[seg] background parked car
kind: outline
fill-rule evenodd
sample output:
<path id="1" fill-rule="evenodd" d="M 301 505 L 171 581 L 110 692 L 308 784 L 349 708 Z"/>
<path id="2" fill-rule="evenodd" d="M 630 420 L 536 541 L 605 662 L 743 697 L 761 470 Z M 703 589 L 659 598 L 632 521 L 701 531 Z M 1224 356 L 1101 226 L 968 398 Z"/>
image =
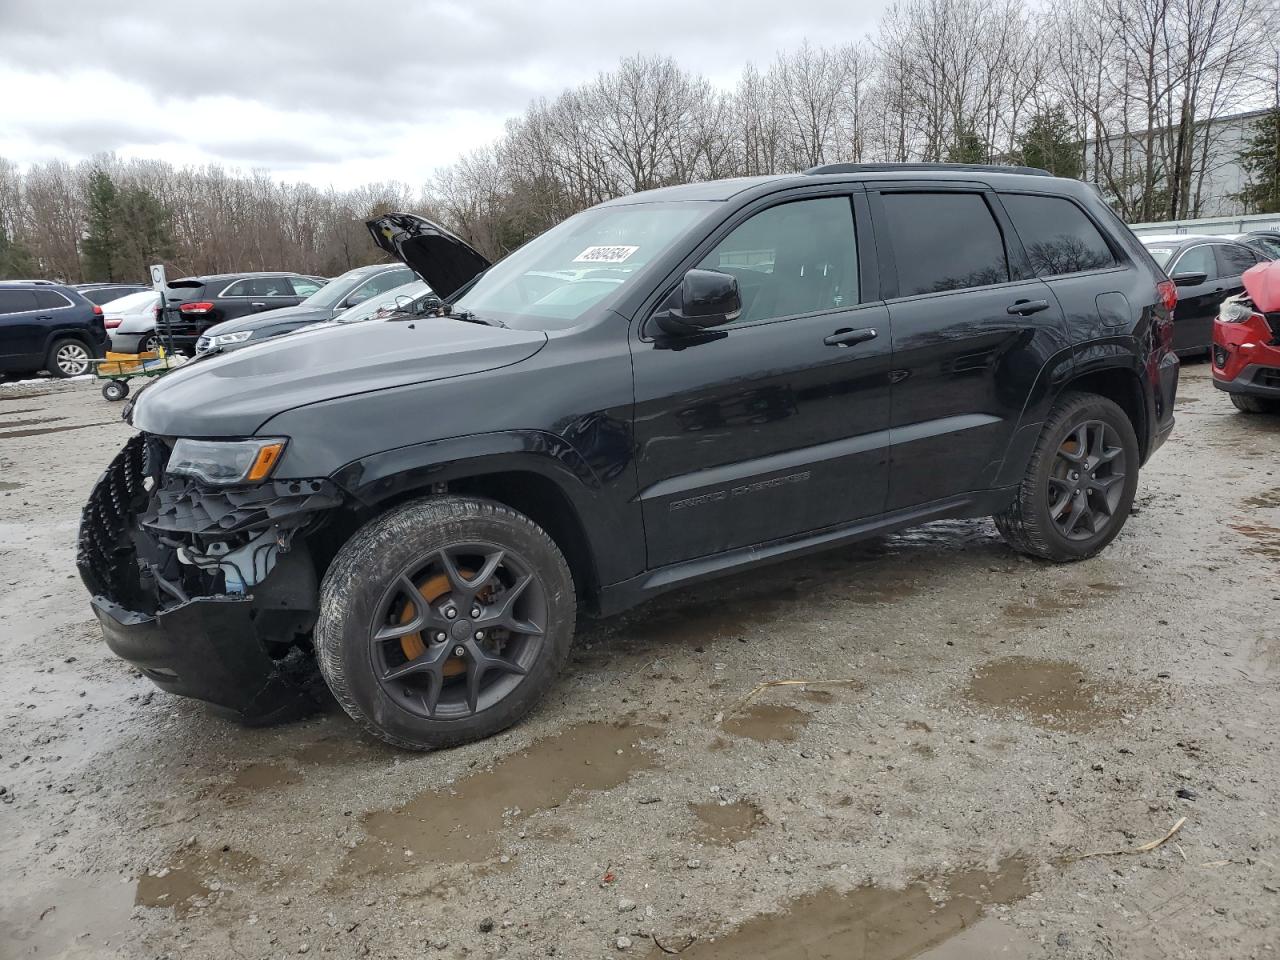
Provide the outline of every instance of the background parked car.
<path id="1" fill-rule="evenodd" d="M 1243 277 L 1245 292 L 1223 303 L 1215 322 L 1212 371 L 1214 387 L 1228 393 L 1236 408 L 1246 413 L 1280 413 L 1280 260 L 1251 268 Z"/>
<path id="2" fill-rule="evenodd" d="M 75 376 L 91 372 L 91 358 L 102 356 L 107 340 L 101 307 L 88 301 L 71 287 L 43 282 L 0 282 L 0 372 L 34 373 L 44 368 L 57 377 Z"/>
<path id="3" fill-rule="evenodd" d="M 1246 233 L 1234 235 L 1231 238 L 1262 254 L 1269 260 L 1280 259 L 1280 231 L 1259 230 Z"/>
<path id="4" fill-rule="evenodd" d="M 1151 235 L 1140 238 L 1156 261 L 1174 282 L 1178 292 L 1178 300 L 1174 315 L 1174 349 L 1180 355 L 1208 352 L 1213 339 L 1213 325 L 1222 301 L 1243 291 L 1241 276 L 1244 271 L 1267 258 L 1256 250 L 1224 237 L 1173 235 Z"/>
<path id="5" fill-rule="evenodd" d="M 208 328 L 196 344 L 197 354 L 215 348 L 223 350 L 233 349 L 284 334 L 311 324 L 330 320 L 345 310 L 363 303 L 416 278 L 415 274 L 402 264 L 381 264 L 353 269 L 332 280 L 297 305 L 238 317 Z"/>
<path id="6" fill-rule="evenodd" d="M 145 289 L 109 302 L 103 305 L 104 320 L 114 351 L 131 353 L 154 349 L 160 342 L 156 332 L 156 316 L 160 295 L 157 291 Z"/>
<path id="7" fill-rule="evenodd" d="M 132 293 L 149 290 L 149 286 L 143 284 L 121 283 L 83 283 L 74 285 L 74 289 L 92 303 L 103 306 L 110 302 Z"/>
<path id="8" fill-rule="evenodd" d="M 296 305 L 326 285 L 322 279 L 284 272 L 261 272 L 200 276 L 175 279 L 166 284 L 163 308 L 156 327 L 161 339 L 180 351 L 193 352 L 198 338 L 216 324 L 250 314 Z"/>

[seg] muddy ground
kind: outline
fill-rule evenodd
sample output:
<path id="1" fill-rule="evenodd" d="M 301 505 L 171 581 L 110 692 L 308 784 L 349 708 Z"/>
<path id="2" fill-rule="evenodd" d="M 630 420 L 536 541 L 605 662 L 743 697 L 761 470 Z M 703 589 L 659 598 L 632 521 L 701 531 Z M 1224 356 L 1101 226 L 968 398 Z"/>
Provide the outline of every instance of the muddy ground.
<path id="1" fill-rule="evenodd" d="M 670 595 L 618 619 L 585 623 L 569 670 L 533 717 L 490 741 L 432 755 L 400 754 L 366 738 L 334 707 L 308 721 L 246 731 L 155 689 L 102 646 L 72 561 L 78 512 L 93 480 L 130 432 L 90 382 L 0 388 L 0 957 L 471 957 L 820 958 L 1274 958 L 1280 951 L 1280 737 L 1280 419 L 1243 416 L 1213 389 L 1203 364 L 1186 367 L 1175 435 L 1142 474 L 1136 515 L 1101 558 L 1067 567 L 1031 562 L 1004 548 L 989 521 L 948 522 Z M 741 703 L 758 683 L 788 678 L 814 682 L 768 688 Z M 1173 838 L 1148 852 L 1120 853 L 1160 839 L 1181 822 Z"/>

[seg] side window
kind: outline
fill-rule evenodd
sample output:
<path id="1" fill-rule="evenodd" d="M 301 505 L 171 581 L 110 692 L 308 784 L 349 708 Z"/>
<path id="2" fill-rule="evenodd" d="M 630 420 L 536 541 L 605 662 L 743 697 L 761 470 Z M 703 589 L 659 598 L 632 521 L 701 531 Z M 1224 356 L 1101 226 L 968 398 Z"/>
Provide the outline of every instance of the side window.
<path id="1" fill-rule="evenodd" d="M 1170 273 L 1171 277 L 1181 273 L 1206 273 L 1206 279 L 1214 279 L 1219 276 L 1212 245 L 1208 244 L 1202 244 L 1188 249 L 1176 260 Z"/>
<path id="2" fill-rule="evenodd" d="M 250 281 L 250 289 L 254 296 L 271 297 L 291 297 L 295 296 L 293 288 L 288 278 L 284 277 L 262 277 Z"/>
<path id="3" fill-rule="evenodd" d="M 1221 276 L 1226 277 L 1235 277 L 1240 275 L 1246 270 L 1255 265 L 1260 259 L 1253 251 L 1243 245 L 1229 244 L 1215 244 Z"/>
<path id="4" fill-rule="evenodd" d="M 70 301 L 63 295 L 54 291 L 48 290 L 38 290 L 34 292 L 39 309 L 61 309 L 72 305 Z"/>
<path id="5" fill-rule="evenodd" d="M 309 279 L 297 277 L 289 278 L 295 295 L 302 297 L 306 297 L 311 295 L 321 288 L 321 284 L 315 281 Z"/>
<path id="6" fill-rule="evenodd" d="M 241 297 L 250 296 L 250 284 L 253 282 L 249 280 L 241 280 L 233 284 L 222 292 L 221 296 L 228 297 Z"/>
<path id="7" fill-rule="evenodd" d="M 1002 194 L 1001 199 L 1022 241 L 1033 268 L 1039 276 L 1051 276 L 1110 267 L 1116 264 L 1114 255 L 1096 226 L 1074 203 L 1064 198 L 1019 194 Z"/>
<path id="8" fill-rule="evenodd" d="M 371 296 L 383 293 L 416 279 L 416 275 L 410 269 L 395 269 L 381 274 L 368 281 L 363 289 L 368 289 Z"/>
<path id="9" fill-rule="evenodd" d="M 983 196 L 977 193 L 946 192 L 883 193 L 882 198 L 888 235 L 892 245 L 898 275 L 899 297 L 1003 283 L 1009 281 L 1009 269 L 1000 230 Z"/>
<path id="10" fill-rule="evenodd" d="M 19 290 L 6 290 L 0 289 L 0 314 L 18 313 L 37 309 L 36 297 L 31 291 Z"/>
<path id="11" fill-rule="evenodd" d="M 744 308 L 736 323 L 782 318 L 854 305 L 859 300 L 857 256 L 851 202 L 846 196 L 788 202 L 762 211 L 735 228 L 697 267 L 727 273 L 737 278 Z"/>

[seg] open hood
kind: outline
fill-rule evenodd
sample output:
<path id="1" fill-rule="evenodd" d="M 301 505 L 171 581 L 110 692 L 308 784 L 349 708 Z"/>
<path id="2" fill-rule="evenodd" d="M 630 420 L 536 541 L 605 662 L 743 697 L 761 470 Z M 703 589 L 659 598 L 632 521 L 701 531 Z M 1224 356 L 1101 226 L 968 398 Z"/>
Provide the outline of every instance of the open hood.
<path id="1" fill-rule="evenodd" d="M 1271 261 L 1257 264 L 1244 272 L 1242 279 L 1246 292 L 1258 311 L 1268 314 L 1280 311 L 1280 261 Z"/>
<path id="2" fill-rule="evenodd" d="M 439 297 L 447 299 L 491 265 L 487 259 L 467 243 L 440 225 L 414 214 L 392 213 L 369 220 L 367 226 L 376 244 L 382 249 L 404 263 L 422 278 Z"/>

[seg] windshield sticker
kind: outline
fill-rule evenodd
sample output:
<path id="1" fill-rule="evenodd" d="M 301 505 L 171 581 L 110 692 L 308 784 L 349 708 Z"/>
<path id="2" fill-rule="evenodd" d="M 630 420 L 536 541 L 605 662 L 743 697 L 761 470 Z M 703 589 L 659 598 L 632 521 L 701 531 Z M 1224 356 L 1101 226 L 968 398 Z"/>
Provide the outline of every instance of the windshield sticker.
<path id="1" fill-rule="evenodd" d="M 598 245 L 587 248 L 575 258 L 573 262 L 606 263 L 620 263 L 624 262 L 639 249 L 638 246 L 628 245 Z"/>

